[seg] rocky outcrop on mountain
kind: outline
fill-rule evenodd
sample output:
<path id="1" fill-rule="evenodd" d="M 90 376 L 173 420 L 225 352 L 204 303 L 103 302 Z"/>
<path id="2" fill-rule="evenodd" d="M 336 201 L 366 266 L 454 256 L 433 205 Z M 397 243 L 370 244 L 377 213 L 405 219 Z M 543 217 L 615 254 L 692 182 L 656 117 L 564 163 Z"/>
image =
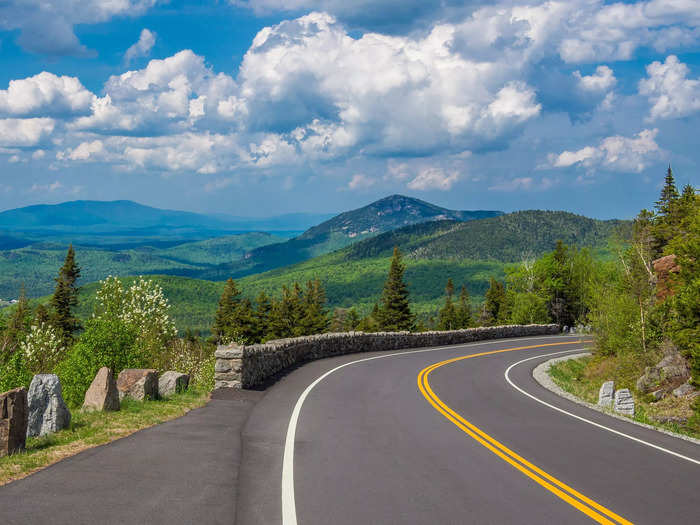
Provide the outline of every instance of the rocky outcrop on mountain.
<path id="1" fill-rule="evenodd" d="M 644 393 L 649 392 L 653 392 L 655 400 L 661 399 L 667 393 L 672 391 L 687 381 L 690 375 L 689 367 L 685 359 L 680 353 L 677 347 L 670 341 L 664 341 L 661 346 L 663 353 L 663 358 L 655 365 L 651 367 L 646 367 L 644 374 L 637 380 L 636 387 L 638 391 Z"/>
<path id="2" fill-rule="evenodd" d="M 681 270 L 677 263 L 677 259 L 675 255 L 668 255 L 655 260 L 652 263 L 656 277 L 656 295 L 658 300 L 663 300 L 673 294 L 672 285 L 672 275 L 677 273 Z"/>

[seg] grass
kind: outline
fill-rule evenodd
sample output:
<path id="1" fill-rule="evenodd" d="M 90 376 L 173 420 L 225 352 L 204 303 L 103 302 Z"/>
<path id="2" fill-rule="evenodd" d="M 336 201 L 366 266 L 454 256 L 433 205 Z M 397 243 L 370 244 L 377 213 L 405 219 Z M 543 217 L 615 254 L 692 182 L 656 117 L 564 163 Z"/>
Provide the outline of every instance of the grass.
<path id="1" fill-rule="evenodd" d="M 585 357 L 554 363 L 549 370 L 550 378 L 565 391 L 589 403 L 597 403 L 600 386 L 607 380 L 616 380 L 616 389 L 629 387 L 634 392 L 633 388 L 629 385 L 629 372 L 620 375 L 620 369 L 628 369 L 615 357 L 601 359 L 590 357 Z M 650 396 L 635 393 L 635 413 L 633 420 L 663 429 L 700 439 L 700 411 L 693 406 L 693 401 L 687 398 L 677 398 L 669 394 L 660 401 L 653 402 Z M 675 422 L 658 422 L 662 418 L 677 418 Z M 700 406 L 700 397 L 696 401 Z"/>
<path id="2" fill-rule="evenodd" d="M 70 427 L 59 432 L 38 438 L 28 438 L 26 450 L 20 453 L 0 458 L 0 485 L 23 478 L 34 472 L 87 449 L 110 442 L 129 435 L 139 430 L 180 417 L 195 408 L 203 406 L 208 401 L 208 394 L 195 390 L 175 395 L 165 400 L 141 402 L 126 399 L 122 403 L 120 412 L 85 412 L 77 410 L 73 412 Z"/>

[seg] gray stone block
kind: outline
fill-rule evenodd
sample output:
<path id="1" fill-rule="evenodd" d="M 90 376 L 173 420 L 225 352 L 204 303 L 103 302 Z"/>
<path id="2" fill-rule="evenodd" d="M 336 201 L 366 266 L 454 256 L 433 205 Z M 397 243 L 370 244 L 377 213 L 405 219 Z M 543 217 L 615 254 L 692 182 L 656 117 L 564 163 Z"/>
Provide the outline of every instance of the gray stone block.
<path id="1" fill-rule="evenodd" d="M 28 404 L 28 414 L 27 437 L 41 436 L 59 431 L 69 426 L 71 415 L 62 397 L 62 388 L 58 377 L 54 374 L 41 374 L 33 376 L 27 396 Z"/>
<path id="2" fill-rule="evenodd" d="M 622 389 L 615 392 L 614 401 L 614 411 L 626 415 L 633 416 L 635 407 L 634 399 L 629 389 Z"/>
<path id="3" fill-rule="evenodd" d="M 602 384 L 600 388 L 599 393 L 598 405 L 605 407 L 611 407 L 613 403 L 614 389 L 614 381 L 607 381 Z"/>

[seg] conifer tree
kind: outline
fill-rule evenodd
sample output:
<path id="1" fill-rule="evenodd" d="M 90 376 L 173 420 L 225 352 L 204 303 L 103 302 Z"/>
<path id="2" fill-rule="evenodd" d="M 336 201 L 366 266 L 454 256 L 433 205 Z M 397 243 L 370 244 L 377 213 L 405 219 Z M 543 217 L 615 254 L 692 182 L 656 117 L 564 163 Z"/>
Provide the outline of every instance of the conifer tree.
<path id="1" fill-rule="evenodd" d="M 353 331 L 357 330 L 360 324 L 361 320 L 355 308 L 350 308 L 347 312 L 344 322 L 344 331 Z"/>
<path id="2" fill-rule="evenodd" d="M 68 250 L 63 266 L 60 268 L 58 276 L 55 280 L 56 286 L 51 300 L 52 316 L 52 323 L 60 332 L 62 336 L 64 345 L 68 346 L 74 341 L 74 333 L 81 328 L 80 322 L 74 314 L 74 310 L 78 304 L 78 296 L 79 290 L 77 286 L 77 281 L 80 277 L 81 271 L 75 260 L 75 252 L 71 243 Z"/>
<path id="3" fill-rule="evenodd" d="M 255 316 L 256 342 L 262 342 L 266 337 L 269 331 L 270 318 L 272 309 L 272 302 L 265 292 L 261 291 L 256 300 L 256 306 L 254 316 Z"/>
<path id="4" fill-rule="evenodd" d="M 232 335 L 234 330 L 232 324 L 236 310 L 240 303 L 240 297 L 241 293 L 233 279 L 229 278 L 226 282 L 216 310 L 212 331 L 215 341 L 219 344 Z"/>
<path id="5" fill-rule="evenodd" d="M 456 323 L 458 329 L 468 328 L 472 323 L 472 315 L 470 301 L 468 292 L 464 284 L 461 288 L 458 305 L 456 309 Z"/>
<path id="6" fill-rule="evenodd" d="M 505 302 L 505 290 L 503 284 L 492 277 L 490 280 L 490 285 L 485 295 L 484 311 L 485 323 L 489 325 L 497 324 L 501 316 L 501 309 Z"/>
<path id="7" fill-rule="evenodd" d="M 303 298 L 303 315 L 300 321 L 300 325 L 301 335 L 311 335 L 325 332 L 327 330 L 329 323 L 328 313 L 325 308 L 326 299 L 324 290 L 318 279 L 314 281 L 308 281 L 306 289 Z"/>
<path id="8" fill-rule="evenodd" d="M 672 214 L 675 202 L 678 200 L 679 196 L 672 170 L 670 165 L 669 165 L 659 200 L 654 204 L 659 214 L 666 216 L 670 216 Z"/>
<path id="9" fill-rule="evenodd" d="M 453 330 L 458 328 L 457 323 L 457 314 L 456 309 L 453 303 L 454 285 L 452 279 L 448 278 L 447 284 L 445 289 L 446 295 L 445 304 L 439 313 L 438 320 L 438 330 Z"/>
<path id="10" fill-rule="evenodd" d="M 0 362 L 5 362 L 16 349 L 29 331 L 32 317 L 24 285 L 22 284 L 19 297 L 14 310 L 7 320 L 6 328 L 4 333 L 3 352 L 2 358 Z"/>
<path id="11" fill-rule="evenodd" d="M 386 331 L 394 331 L 411 330 L 414 326 L 415 319 L 410 309 L 409 300 L 409 292 L 406 284 L 403 279 L 405 271 L 405 266 L 402 261 L 401 253 L 398 247 L 395 246 L 389 272 L 388 277 L 385 283 L 381 299 L 381 306 L 378 312 L 379 329 Z"/>

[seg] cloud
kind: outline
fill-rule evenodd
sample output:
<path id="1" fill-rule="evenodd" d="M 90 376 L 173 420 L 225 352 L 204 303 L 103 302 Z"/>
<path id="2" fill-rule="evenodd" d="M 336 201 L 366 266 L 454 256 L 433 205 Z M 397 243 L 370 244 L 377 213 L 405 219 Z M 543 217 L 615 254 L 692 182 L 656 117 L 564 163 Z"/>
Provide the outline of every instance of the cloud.
<path id="1" fill-rule="evenodd" d="M 585 76 L 581 74 L 578 70 L 573 73 L 573 76 L 577 79 L 579 88 L 587 92 L 598 92 L 596 93 L 606 92 L 616 85 L 617 80 L 614 75 L 613 70 L 607 66 L 602 65 L 597 67 L 594 74 Z"/>
<path id="2" fill-rule="evenodd" d="M 670 54 L 663 63 L 656 61 L 646 67 L 648 77 L 639 81 L 639 93 L 647 97 L 652 105 L 650 110 L 649 119 L 654 120 L 662 118 L 674 118 L 686 116 L 700 110 L 700 79 L 688 79 L 689 67 L 680 61 L 676 56 Z"/>
<path id="3" fill-rule="evenodd" d="M 18 44 L 29 52 L 51 55 L 87 55 L 91 53 L 78 39 L 74 32 L 74 26 L 80 24 L 92 24 L 107 21 L 116 16 L 139 16 L 156 4 L 158 0 L 53 0 L 49 2 L 41 0 L 6 0 L 0 3 L 0 30 L 19 30 Z"/>
<path id="4" fill-rule="evenodd" d="M 52 183 L 46 184 L 33 184 L 29 189 L 30 192 L 54 192 L 63 188 L 63 184 L 57 180 Z"/>
<path id="5" fill-rule="evenodd" d="M 576 151 L 565 151 L 559 154 L 549 154 L 550 165 L 557 168 L 564 168 L 579 165 L 587 168 L 600 167 L 615 171 L 628 172 L 641 172 L 652 162 L 656 161 L 661 151 L 655 139 L 659 129 L 645 129 L 632 138 L 620 136 L 613 136 L 603 139 L 598 146 L 587 146 Z"/>
<path id="6" fill-rule="evenodd" d="M 148 29 L 144 28 L 141 32 L 138 41 L 128 48 L 124 55 L 124 62 L 129 65 L 133 59 L 140 57 L 145 57 L 149 55 L 156 41 L 156 34 Z"/>
<path id="7" fill-rule="evenodd" d="M 350 190 L 357 190 L 366 189 L 376 184 L 376 179 L 375 179 L 364 174 L 355 174 L 351 179 L 348 184 L 347 188 Z"/>
<path id="8" fill-rule="evenodd" d="M 431 167 L 421 170 L 415 178 L 408 182 L 407 187 L 413 190 L 428 190 L 435 189 L 443 191 L 450 190 L 454 184 L 459 178 L 459 173 L 455 171 L 449 172 L 437 167 Z"/>
<path id="9" fill-rule="evenodd" d="M 0 147 L 31 147 L 39 145 L 54 131 L 55 121 L 49 118 L 33 118 L 29 119 L 0 119 Z"/>
<path id="10" fill-rule="evenodd" d="M 11 80 L 7 90 L 0 90 L 0 114 L 12 116 L 63 116 L 87 113 L 95 97 L 91 92 L 85 89 L 78 78 L 66 76 L 59 76 L 46 72 L 42 72 L 34 76 L 21 79 Z"/>

